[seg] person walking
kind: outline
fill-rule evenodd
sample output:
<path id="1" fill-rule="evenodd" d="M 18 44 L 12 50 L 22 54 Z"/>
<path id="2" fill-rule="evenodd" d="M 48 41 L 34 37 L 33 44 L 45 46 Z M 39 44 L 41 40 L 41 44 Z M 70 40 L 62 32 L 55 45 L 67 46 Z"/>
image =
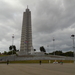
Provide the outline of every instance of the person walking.
<path id="1" fill-rule="evenodd" d="M 41 59 L 40 61 L 40 66 L 41 64 Z"/>
<path id="2" fill-rule="evenodd" d="M 9 64 L 9 60 L 7 60 L 7 66 Z"/>

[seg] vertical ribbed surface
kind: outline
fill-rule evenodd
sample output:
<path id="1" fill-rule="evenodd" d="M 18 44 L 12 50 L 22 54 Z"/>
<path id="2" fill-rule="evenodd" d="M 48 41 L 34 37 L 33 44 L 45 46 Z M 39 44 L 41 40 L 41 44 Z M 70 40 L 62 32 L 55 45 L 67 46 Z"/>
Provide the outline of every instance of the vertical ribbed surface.
<path id="1" fill-rule="evenodd" d="M 21 40 L 20 51 L 22 51 L 26 53 L 26 54 L 30 54 L 32 45 L 32 34 L 31 21 L 31 13 L 27 7 L 26 12 L 23 13 L 23 22 L 22 27 Z"/>

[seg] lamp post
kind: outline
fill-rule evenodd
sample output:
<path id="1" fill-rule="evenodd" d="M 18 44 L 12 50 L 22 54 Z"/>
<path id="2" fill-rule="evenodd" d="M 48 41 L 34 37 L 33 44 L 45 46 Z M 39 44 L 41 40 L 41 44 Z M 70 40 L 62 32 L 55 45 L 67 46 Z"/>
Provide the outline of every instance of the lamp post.
<path id="1" fill-rule="evenodd" d="M 47 45 L 47 50 L 49 54 L 49 45 Z"/>
<path id="2" fill-rule="evenodd" d="M 14 39 L 14 33 L 12 36 L 12 54 L 13 56 L 13 51 Z"/>
<path id="3" fill-rule="evenodd" d="M 75 35 L 71 35 L 71 37 L 73 40 L 73 46 L 74 58 L 74 64 L 75 62 L 75 45 L 74 47 L 75 44 L 74 43 Z"/>
<path id="4" fill-rule="evenodd" d="M 53 44 L 54 54 L 55 56 L 55 39 L 53 37 Z"/>

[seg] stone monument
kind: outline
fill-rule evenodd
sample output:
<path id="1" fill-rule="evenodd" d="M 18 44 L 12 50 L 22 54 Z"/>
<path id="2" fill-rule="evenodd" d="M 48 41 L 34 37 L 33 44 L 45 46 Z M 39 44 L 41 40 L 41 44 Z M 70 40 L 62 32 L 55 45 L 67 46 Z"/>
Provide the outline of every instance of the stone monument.
<path id="1" fill-rule="evenodd" d="M 28 6 L 25 12 L 23 12 L 23 20 L 22 27 L 21 38 L 20 51 L 18 54 L 21 55 L 29 55 L 33 53 L 34 52 L 32 44 L 32 32 L 31 19 L 31 12 L 28 8 Z"/>

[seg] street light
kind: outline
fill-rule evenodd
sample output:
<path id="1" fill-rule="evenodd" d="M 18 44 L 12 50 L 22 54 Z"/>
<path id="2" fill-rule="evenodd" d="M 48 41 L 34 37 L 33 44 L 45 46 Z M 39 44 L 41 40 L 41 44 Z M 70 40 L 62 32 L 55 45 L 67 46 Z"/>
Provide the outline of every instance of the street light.
<path id="1" fill-rule="evenodd" d="M 71 35 L 71 37 L 73 40 L 73 46 L 74 58 L 74 64 L 75 62 L 75 48 L 74 43 L 75 35 Z"/>
<path id="2" fill-rule="evenodd" d="M 53 44 L 54 54 L 55 56 L 55 39 L 53 37 Z"/>
<path id="3" fill-rule="evenodd" d="M 47 45 L 48 54 L 50 52 L 49 49 L 49 45 Z"/>
<path id="4" fill-rule="evenodd" d="M 13 56 L 13 51 L 14 39 L 14 33 L 12 36 L 12 54 Z"/>

